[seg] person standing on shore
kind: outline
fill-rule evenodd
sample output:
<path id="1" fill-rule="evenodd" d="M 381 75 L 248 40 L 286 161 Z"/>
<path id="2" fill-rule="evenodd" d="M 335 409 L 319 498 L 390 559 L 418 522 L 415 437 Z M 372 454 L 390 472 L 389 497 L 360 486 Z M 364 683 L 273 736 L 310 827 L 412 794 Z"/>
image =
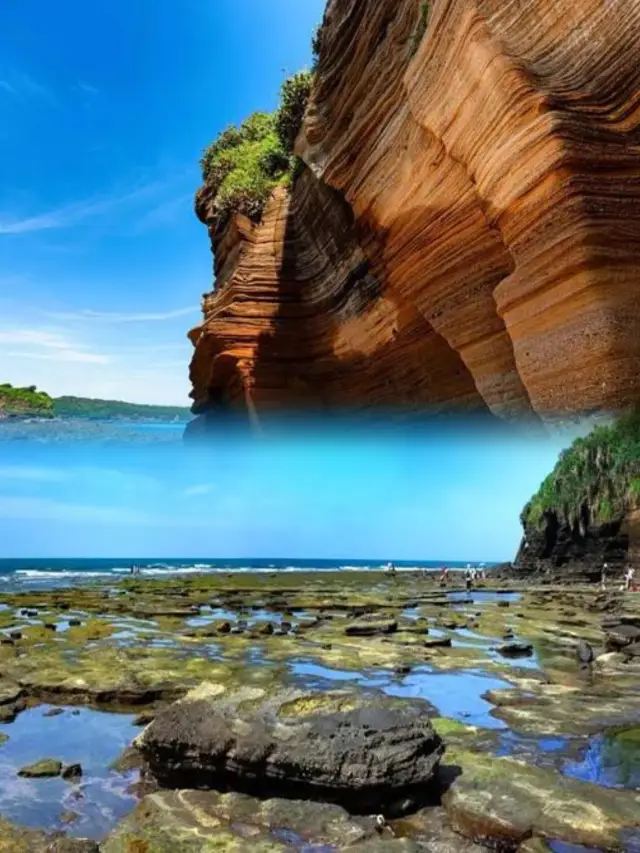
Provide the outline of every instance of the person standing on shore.
<path id="1" fill-rule="evenodd" d="M 625 591 L 631 591 L 633 585 L 634 571 L 633 567 L 628 564 L 625 574 Z"/>
<path id="2" fill-rule="evenodd" d="M 602 591 L 605 591 L 606 589 L 607 571 L 608 567 L 607 562 L 603 564 L 601 579 L 601 587 Z"/>

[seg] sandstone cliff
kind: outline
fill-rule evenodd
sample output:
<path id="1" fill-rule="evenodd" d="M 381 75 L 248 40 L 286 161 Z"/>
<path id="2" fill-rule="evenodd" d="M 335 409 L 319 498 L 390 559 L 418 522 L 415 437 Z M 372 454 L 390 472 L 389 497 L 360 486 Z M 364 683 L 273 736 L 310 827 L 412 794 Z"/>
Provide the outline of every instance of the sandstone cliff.
<path id="1" fill-rule="evenodd" d="M 640 398 L 640 44 L 640 5 L 626 0 L 433 0 L 424 36 L 426 5 L 414 0 L 330 0 L 321 31 L 319 61 L 310 102 L 296 150 L 307 166 L 289 188 L 277 188 L 258 223 L 237 215 L 220 231 L 205 184 L 198 196 L 197 214 L 208 225 L 215 257 L 215 290 L 203 299 L 204 324 L 189 333 L 195 349 L 191 370 L 195 413 L 209 413 L 231 404 L 254 413 L 270 406 L 397 406 L 461 411 L 484 410 L 505 418 L 532 414 L 549 417 L 623 406 Z"/>
<path id="2" fill-rule="evenodd" d="M 539 573 L 564 576 L 573 575 L 592 580 L 599 580 L 604 562 L 608 564 L 611 575 L 620 575 L 627 564 L 631 563 L 640 569 L 640 409 L 621 417 L 611 425 L 596 427 L 587 437 L 576 440 L 570 449 L 562 453 L 556 466 L 524 509 L 521 517 L 524 535 L 511 573 L 525 577 Z"/>

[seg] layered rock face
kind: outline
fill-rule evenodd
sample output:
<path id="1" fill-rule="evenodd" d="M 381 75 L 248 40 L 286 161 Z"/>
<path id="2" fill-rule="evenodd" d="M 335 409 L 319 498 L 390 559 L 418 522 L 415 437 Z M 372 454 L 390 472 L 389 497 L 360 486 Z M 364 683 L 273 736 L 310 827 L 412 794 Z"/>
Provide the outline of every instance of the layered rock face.
<path id="1" fill-rule="evenodd" d="M 210 228 L 216 261 L 216 290 L 204 299 L 204 324 L 190 334 L 196 349 L 191 369 L 195 412 L 204 413 L 235 403 L 251 411 L 272 405 L 389 405 L 463 410 L 484 409 L 504 418 L 535 414 L 548 417 L 624 406 L 640 398 L 640 304 L 636 298 L 640 269 L 640 6 L 623 0 L 533 0 L 506 4 L 500 0 L 433 0 L 425 36 L 417 42 L 422 5 L 415 0 L 331 0 L 324 19 L 318 75 L 297 150 L 309 168 L 290 191 L 278 190 L 259 225 L 237 217 L 220 235 Z M 198 199 L 198 214 L 211 226 L 205 186 Z"/>
<path id="2" fill-rule="evenodd" d="M 359 812 L 390 808 L 395 800 L 423 789 L 433 779 L 445 748 L 420 703 L 368 697 L 353 693 L 328 692 L 314 695 L 292 690 L 268 697 L 263 689 L 247 688 L 229 696 L 217 685 L 203 685 L 182 700 L 161 711 L 136 742 L 155 779 L 167 787 L 218 788 L 227 786 L 240 792 L 265 793 L 339 803 Z"/>
<path id="3" fill-rule="evenodd" d="M 438 411 L 452 406 L 467 410 L 484 410 L 484 403 L 459 355 L 424 319 L 414 305 L 384 290 L 384 276 L 379 267 L 380 246 L 372 234 L 360 236 L 350 208 L 336 192 L 322 183 L 307 169 L 291 190 L 277 189 L 259 225 L 238 215 L 220 236 L 211 227 L 216 263 L 216 291 L 204 299 L 205 324 L 190 334 L 196 349 L 191 367 L 195 413 L 217 412 L 230 406 L 250 411 L 280 407 L 427 406 Z M 206 222 L 210 216 L 206 191 L 199 195 L 198 212 Z"/>

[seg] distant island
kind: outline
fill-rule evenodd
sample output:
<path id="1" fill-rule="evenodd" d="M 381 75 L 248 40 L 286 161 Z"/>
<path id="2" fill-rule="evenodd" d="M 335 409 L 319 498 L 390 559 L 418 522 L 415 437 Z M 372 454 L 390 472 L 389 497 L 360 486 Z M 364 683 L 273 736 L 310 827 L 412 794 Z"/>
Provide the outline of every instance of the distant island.
<path id="1" fill-rule="evenodd" d="M 137 404 L 120 401 L 87 398 L 71 396 L 53 397 L 43 391 L 39 391 L 36 386 L 14 387 L 8 383 L 0 384 L 0 419 L 8 417 L 15 418 L 35 417 L 40 418 L 124 419 L 136 420 L 141 419 L 167 421 L 175 420 L 188 421 L 191 417 L 190 409 L 186 407 Z"/>

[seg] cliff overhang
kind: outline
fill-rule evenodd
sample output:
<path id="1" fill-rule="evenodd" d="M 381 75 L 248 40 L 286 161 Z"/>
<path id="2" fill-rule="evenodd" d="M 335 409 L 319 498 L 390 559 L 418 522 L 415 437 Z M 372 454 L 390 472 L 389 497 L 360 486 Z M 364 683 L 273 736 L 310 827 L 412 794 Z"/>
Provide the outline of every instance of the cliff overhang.
<path id="1" fill-rule="evenodd" d="M 640 7 L 624 2 L 545 0 L 507 4 L 497 0 L 434 0 L 427 15 L 418 0 L 330 0 L 318 39 L 319 55 L 311 97 L 295 151 L 305 165 L 290 186 L 276 187 L 256 222 L 243 215 L 232 217 L 222 232 L 212 224 L 206 184 L 198 195 L 198 213 L 209 229 L 214 254 L 215 290 L 203 299 L 203 323 L 191 332 L 194 412 L 209 415 L 230 407 L 256 413 L 272 408 L 350 405 L 364 410 L 386 405 L 435 411 L 486 411 L 503 418 L 555 417 L 597 410 L 616 410 L 640 399 L 640 303 L 636 297 L 640 266 Z"/>

